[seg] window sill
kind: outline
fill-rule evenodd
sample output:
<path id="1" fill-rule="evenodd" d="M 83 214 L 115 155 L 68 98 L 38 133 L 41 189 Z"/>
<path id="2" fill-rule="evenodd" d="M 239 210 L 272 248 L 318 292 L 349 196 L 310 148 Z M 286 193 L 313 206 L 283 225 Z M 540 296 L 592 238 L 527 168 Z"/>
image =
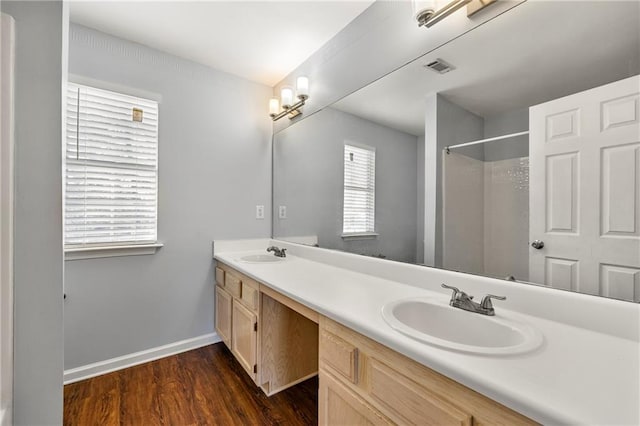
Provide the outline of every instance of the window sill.
<path id="1" fill-rule="evenodd" d="M 149 244 L 138 244 L 111 246 L 83 247 L 65 249 L 65 261 L 100 258 L 143 255 L 151 255 L 156 253 L 159 248 L 163 247 L 163 243 L 151 243 Z"/>
<path id="2" fill-rule="evenodd" d="M 355 240 L 376 239 L 379 235 L 379 234 L 375 232 L 363 232 L 361 233 L 346 233 L 341 236 L 343 240 Z"/>

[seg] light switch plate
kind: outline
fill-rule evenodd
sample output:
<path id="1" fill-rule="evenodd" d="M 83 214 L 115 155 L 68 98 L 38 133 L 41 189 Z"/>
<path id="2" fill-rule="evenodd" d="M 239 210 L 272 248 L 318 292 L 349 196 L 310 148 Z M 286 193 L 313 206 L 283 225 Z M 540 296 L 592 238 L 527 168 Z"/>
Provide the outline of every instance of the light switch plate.
<path id="1" fill-rule="evenodd" d="M 264 219 L 264 205 L 256 205 L 256 219 Z"/>
<path id="2" fill-rule="evenodd" d="M 286 219 L 287 217 L 287 207 L 285 206 L 279 206 L 279 219 Z"/>

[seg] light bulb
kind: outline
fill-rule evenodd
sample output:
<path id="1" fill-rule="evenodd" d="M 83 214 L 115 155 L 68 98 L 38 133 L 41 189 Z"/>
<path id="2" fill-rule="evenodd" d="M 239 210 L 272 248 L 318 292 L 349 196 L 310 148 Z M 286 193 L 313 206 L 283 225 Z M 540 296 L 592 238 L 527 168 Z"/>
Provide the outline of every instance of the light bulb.
<path id="1" fill-rule="evenodd" d="M 280 111 L 279 101 L 276 97 L 272 97 L 269 101 L 269 114 L 272 115 L 277 115 Z"/>
<path id="2" fill-rule="evenodd" d="M 438 8 L 437 0 L 413 0 L 412 3 L 413 11 L 413 15 L 416 20 L 421 24 L 419 25 L 424 25 L 424 22 L 432 16 Z"/>
<path id="3" fill-rule="evenodd" d="M 281 89 L 281 99 L 282 107 L 286 109 L 290 107 L 292 105 L 293 101 L 293 90 L 289 87 L 285 87 Z"/>
<path id="4" fill-rule="evenodd" d="M 307 99 L 309 96 L 309 81 L 308 77 L 304 76 L 300 76 L 297 78 L 296 87 L 296 94 L 298 98 L 303 99 Z"/>

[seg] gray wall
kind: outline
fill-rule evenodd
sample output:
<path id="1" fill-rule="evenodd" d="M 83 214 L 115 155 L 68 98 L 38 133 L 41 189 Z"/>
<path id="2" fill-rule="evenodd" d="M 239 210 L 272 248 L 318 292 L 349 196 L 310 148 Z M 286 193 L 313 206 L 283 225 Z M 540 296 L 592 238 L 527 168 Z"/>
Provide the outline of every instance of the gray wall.
<path id="1" fill-rule="evenodd" d="M 61 149 L 62 83 L 65 73 L 65 51 L 63 40 L 67 23 L 66 7 L 60 2 L 23 2 L 1 1 L 1 11 L 14 17 L 16 24 L 15 103 L 15 171 L 14 322 L 14 393 L 13 420 L 16 425 L 62 424 L 63 312 L 62 209 Z"/>
<path id="2" fill-rule="evenodd" d="M 488 138 L 526 131 L 529 129 L 529 108 L 522 108 L 517 110 L 509 111 L 499 114 L 493 116 L 485 117 L 484 122 L 484 137 Z M 502 141 L 490 142 L 484 144 L 484 161 L 495 161 L 514 158 L 524 157 L 528 157 L 529 153 L 529 137 L 526 135 Z"/>
<path id="3" fill-rule="evenodd" d="M 417 137 L 397 131 L 332 108 L 325 108 L 297 125 L 277 133 L 274 138 L 274 237 L 318 235 L 320 247 L 339 249 L 361 254 L 374 255 L 381 254 L 392 260 L 415 262 L 417 227 Z M 381 235 L 374 239 L 347 241 L 342 240 L 343 188 L 343 161 L 345 141 L 376 147 L 376 231 Z M 287 219 L 278 219 L 277 214 L 278 205 L 287 205 Z"/>
<path id="4" fill-rule="evenodd" d="M 211 252 L 211 240 L 228 238 L 265 237 L 270 236 L 271 122 L 265 110 L 272 89 L 152 49 L 79 26 L 71 25 L 70 73 L 161 95 L 159 110 L 159 172 L 158 237 L 165 246 L 154 255 L 67 261 L 66 265 L 65 344 L 65 369 L 72 368 L 214 332 L 214 294 Z M 265 205 L 265 220 L 255 220 L 255 207 Z"/>

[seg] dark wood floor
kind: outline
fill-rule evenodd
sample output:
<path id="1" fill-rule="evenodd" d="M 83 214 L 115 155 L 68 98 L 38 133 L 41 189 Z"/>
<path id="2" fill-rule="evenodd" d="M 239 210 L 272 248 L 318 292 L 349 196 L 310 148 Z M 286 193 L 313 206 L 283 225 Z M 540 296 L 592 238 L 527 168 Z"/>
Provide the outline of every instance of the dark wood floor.
<path id="1" fill-rule="evenodd" d="M 266 397 L 242 369 L 228 349 L 221 343 L 213 345 L 65 386 L 64 391 L 64 425 L 303 425 L 317 425 L 317 378 L 311 379 L 271 397 Z"/>

